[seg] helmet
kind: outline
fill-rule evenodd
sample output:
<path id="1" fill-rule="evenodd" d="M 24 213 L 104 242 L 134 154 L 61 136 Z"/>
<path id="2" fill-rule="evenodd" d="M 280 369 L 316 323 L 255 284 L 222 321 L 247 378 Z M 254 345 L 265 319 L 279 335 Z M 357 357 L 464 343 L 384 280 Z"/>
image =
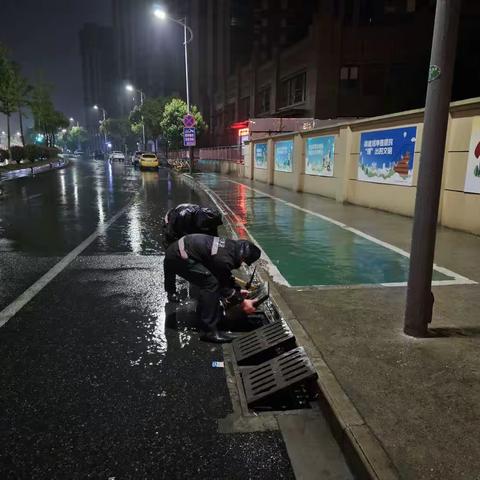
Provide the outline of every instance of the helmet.
<path id="1" fill-rule="evenodd" d="M 261 250 L 254 244 L 250 241 L 244 240 L 238 240 L 236 243 L 237 254 L 240 260 L 244 262 L 249 266 L 259 259 L 261 255 Z"/>

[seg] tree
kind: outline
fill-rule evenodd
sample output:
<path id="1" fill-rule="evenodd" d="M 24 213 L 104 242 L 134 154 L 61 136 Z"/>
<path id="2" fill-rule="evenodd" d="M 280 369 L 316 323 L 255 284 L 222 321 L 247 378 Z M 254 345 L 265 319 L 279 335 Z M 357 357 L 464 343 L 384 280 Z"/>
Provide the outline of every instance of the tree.
<path id="1" fill-rule="evenodd" d="M 18 75 L 18 79 L 17 86 L 18 90 L 17 105 L 17 109 L 19 117 L 19 125 L 21 136 L 22 145 L 25 147 L 25 139 L 23 121 L 23 117 L 26 116 L 24 109 L 25 107 L 30 106 L 30 95 L 32 91 L 32 86 L 28 83 L 26 79 Z"/>
<path id="2" fill-rule="evenodd" d="M 173 98 L 165 105 L 160 125 L 161 131 L 168 144 L 169 148 L 178 149 L 183 146 L 183 126 L 182 119 L 187 113 L 187 104 L 182 100 L 177 98 Z M 192 106 L 190 113 L 194 116 L 196 123 L 197 135 L 200 135 L 207 127 L 200 112 L 196 106 Z"/>
<path id="3" fill-rule="evenodd" d="M 86 143 L 88 139 L 88 135 L 86 130 L 80 126 L 74 126 L 67 130 L 58 140 L 59 145 L 63 146 L 71 150 L 76 150 L 78 149 L 83 150 Z"/>
<path id="4" fill-rule="evenodd" d="M 0 45 L 0 112 L 6 115 L 7 119 L 7 141 L 9 156 L 11 160 L 11 129 L 10 120 L 12 113 L 16 112 L 17 104 L 17 99 L 16 76 L 13 65 L 7 56 L 6 49 Z"/>
<path id="5" fill-rule="evenodd" d="M 145 99 L 143 105 L 132 110 L 129 116 L 129 120 L 132 132 L 139 137 L 142 133 L 142 116 L 145 123 L 146 138 L 156 140 L 162 133 L 161 124 L 160 126 L 162 120 L 165 106 L 169 100 L 167 97 L 158 97 Z"/>
<path id="6" fill-rule="evenodd" d="M 59 129 L 69 127 L 69 121 L 64 114 L 56 110 L 51 99 L 50 87 L 40 82 L 33 87 L 32 91 L 30 104 L 34 120 L 34 127 L 36 131 L 41 132 L 44 136 L 46 146 L 54 147 L 55 142 L 55 138 Z"/>
<path id="7" fill-rule="evenodd" d="M 117 147 L 122 148 L 131 138 L 131 129 L 130 124 L 128 118 L 109 118 L 102 122 L 99 130 L 103 133 L 106 134 L 109 139 L 113 141 L 113 142 Z"/>

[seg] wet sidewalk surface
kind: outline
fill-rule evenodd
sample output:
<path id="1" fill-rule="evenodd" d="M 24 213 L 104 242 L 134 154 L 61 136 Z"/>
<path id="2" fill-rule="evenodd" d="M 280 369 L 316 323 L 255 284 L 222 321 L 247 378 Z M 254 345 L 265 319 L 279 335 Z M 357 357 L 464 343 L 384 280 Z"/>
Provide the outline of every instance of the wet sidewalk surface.
<path id="1" fill-rule="evenodd" d="M 306 209 L 251 186 L 212 174 L 200 174 L 195 177 L 214 192 L 225 204 L 238 230 L 244 229 L 258 242 L 277 270 L 281 283 L 290 286 L 329 286 L 362 285 L 394 285 L 406 282 L 408 277 L 408 258 L 406 252 L 369 235 L 338 220 L 316 211 Z M 454 281 L 456 276 L 454 272 L 434 270 L 433 281 L 444 283 Z"/>
<path id="2" fill-rule="evenodd" d="M 480 287 L 474 283 L 433 287 L 436 300 L 431 339 L 415 339 L 405 336 L 402 331 L 406 289 L 402 287 L 384 287 L 378 284 L 365 287 L 339 286 L 333 289 L 279 286 L 282 295 L 315 344 L 344 390 L 383 446 L 403 479 L 451 480 L 480 478 L 480 354 Z M 343 205 L 314 195 L 300 194 L 248 180 L 200 175 L 198 179 L 211 187 L 237 215 L 242 216 L 242 207 L 248 222 L 255 223 L 255 216 L 249 211 L 248 188 L 230 188 L 228 195 L 221 185 L 226 181 L 232 180 L 266 194 L 341 222 L 403 250 L 410 250 L 411 219 L 355 206 Z M 437 264 L 473 281 L 480 282 L 480 238 L 440 227 L 437 239 Z M 278 229 L 303 228 L 290 220 L 278 202 L 272 207 L 278 220 Z M 281 262 L 295 264 L 298 260 L 294 252 L 284 251 Z M 364 258 L 363 269 L 368 270 L 378 267 Z M 333 258 L 328 268 L 337 266 Z M 330 272 L 331 276 L 337 280 L 337 272 Z M 255 227 L 249 224 L 248 228 L 251 232 Z M 243 224 L 239 222 L 239 234 Z"/>

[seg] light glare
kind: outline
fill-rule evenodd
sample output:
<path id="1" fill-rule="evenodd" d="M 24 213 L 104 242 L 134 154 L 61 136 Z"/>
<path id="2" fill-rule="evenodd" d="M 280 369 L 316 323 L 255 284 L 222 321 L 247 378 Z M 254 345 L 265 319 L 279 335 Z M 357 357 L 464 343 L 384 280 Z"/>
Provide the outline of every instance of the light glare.
<path id="1" fill-rule="evenodd" d="M 156 8 L 154 11 L 154 15 L 158 18 L 163 20 L 167 18 L 167 15 L 165 11 L 159 8 Z"/>

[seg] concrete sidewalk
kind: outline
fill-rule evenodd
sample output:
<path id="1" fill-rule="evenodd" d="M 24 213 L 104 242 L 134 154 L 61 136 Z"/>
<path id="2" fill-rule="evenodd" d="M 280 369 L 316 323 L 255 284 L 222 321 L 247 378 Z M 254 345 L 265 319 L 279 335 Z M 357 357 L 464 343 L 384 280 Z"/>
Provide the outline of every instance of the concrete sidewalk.
<path id="1" fill-rule="evenodd" d="M 405 479 L 480 479 L 480 357 L 480 285 L 458 285 L 435 287 L 433 291 L 436 299 L 431 339 L 415 339 L 405 336 L 402 331 L 406 289 L 402 287 L 296 288 L 277 285 L 278 290 L 364 421 L 385 451 L 401 477 Z M 405 250 L 410 250 L 411 219 L 361 207 L 339 204 L 334 201 L 313 195 L 296 193 L 261 183 L 235 178 L 235 180 L 291 203 L 332 218 Z M 480 283 L 480 238 L 440 227 L 435 262 Z"/>

